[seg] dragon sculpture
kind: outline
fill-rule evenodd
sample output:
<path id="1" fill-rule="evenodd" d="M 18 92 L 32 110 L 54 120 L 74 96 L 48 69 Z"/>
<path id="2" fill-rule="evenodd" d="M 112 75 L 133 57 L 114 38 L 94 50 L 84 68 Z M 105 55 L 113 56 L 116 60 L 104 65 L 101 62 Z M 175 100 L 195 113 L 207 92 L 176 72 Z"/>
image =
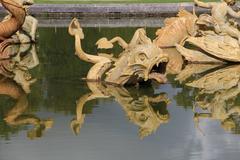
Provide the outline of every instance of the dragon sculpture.
<path id="1" fill-rule="evenodd" d="M 163 73 L 158 73 L 161 67 L 160 63 L 164 63 L 168 61 L 168 55 L 163 53 L 161 49 L 154 44 L 146 35 L 145 29 L 138 29 L 135 33 L 132 39 L 129 44 L 124 41 L 121 37 L 116 37 L 110 40 L 103 38 L 97 41 L 98 48 L 109 48 L 113 47 L 113 42 L 118 42 L 119 44 L 124 50 L 118 57 L 111 57 L 110 55 L 106 54 L 91 55 L 84 52 L 81 46 L 81 40 L 85 38 L 80 24 L 75 17 L 71 22 L 68 30 L 70 35 L 75 36 L 75 48 L 77 56 L 82 60 L 88 62 L 95 64 L 89 71 L 87 75 L 86 80 L 91 81 L 101 81 L 104 76 L 106 76 L 104 80 L 106 82 L 112 84 L 123 86 L 123 85 L 138 84 L 138 83 L 150 80 L 155 80 L 160 83 L 167 81 Z"/>
<path id="2" fill-rule="evenodd" d="M 87 82 L 88 87 L 92 92 L 85 94 L 79 98 L 77 102 L 76 113 L 76 117 L 71 122 L 71 129 L 75 134 L 79 134 L 81 126 L 84 123 L 85 115 L 83 111 L 84 105 L 88 102 L 95 99 L 110 98 L 112 97 L 118 102 L 125 112 L 129 120 L 136 125 L 139 126 L 139 136 L 141 139 L 151 134 L 157 130 L 160 125 L 169 122 L 170 116 L 166 108 L 170 101 L 165 93 L 158 94 L 153 96 L 149 96 L 145 94 L 143 95 L 137 95 L 140 93 L 134 91 L 129 91 L 122 87 L 117 87 L 112 85 L 104 84 L 100 82 Z"/>

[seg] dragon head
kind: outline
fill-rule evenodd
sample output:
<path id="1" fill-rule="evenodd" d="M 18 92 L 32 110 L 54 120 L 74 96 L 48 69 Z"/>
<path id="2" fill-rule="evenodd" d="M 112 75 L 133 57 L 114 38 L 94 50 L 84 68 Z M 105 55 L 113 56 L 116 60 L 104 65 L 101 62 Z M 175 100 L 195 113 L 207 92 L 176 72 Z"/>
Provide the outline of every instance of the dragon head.
<path id="1" fill-rule="evenodd" d="M 114 64 L 114 68 L 111 69 L 107 74 L 106 81 L 108 82 L 117 84 L 122 85 L 135 83 L 141 81 L 146 81 L 150 79 L 153 79 L 160 83 L 165 82 L 165 78 L 164 77 L 160 72 L 161 69 L 159 65 L 161 63 L 167 62 L 169 57 L 165 54 L 161 52 L 163 51 L 155 45 L 153 44 L 139 44 L 135 46 L 127 49 L 122 53 L 120 57 Z"/>
<path id="2" fill-rule="evenodd" d="M 145 137 L 150 135 L 156 131 L 162 123 L 163 124 L 168 123 L 169 119 L 170 119 L 170 115 L 167 109 L 167 106 L 170 102 L 165 93 L 159 95 L 154 97 L 149 97 L 145 95 L 140 97 L 131 99 L 131 102 L 125 104 L 125 111 L 130 121 L 136 125 L 139 126 L 139 136 L 142 140 Z"/>
<path id="3" fill-rule="evenodd" d="M 84 39 L 84 34 L 82 30 L 81 26 L 77 18 L 73 18 L 69 25 L 68 30 L 69 34 L 72 36 L 78 35 L 80 38 L 80 39 Z"/>

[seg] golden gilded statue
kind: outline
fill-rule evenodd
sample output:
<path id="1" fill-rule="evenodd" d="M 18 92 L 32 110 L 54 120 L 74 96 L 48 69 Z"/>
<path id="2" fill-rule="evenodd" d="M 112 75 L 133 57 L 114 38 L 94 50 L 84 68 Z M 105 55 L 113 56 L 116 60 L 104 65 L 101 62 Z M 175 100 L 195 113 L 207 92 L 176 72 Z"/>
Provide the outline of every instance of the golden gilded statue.
<path id="1" fill-rule="evenodd" d="M 197 35 L 191 35 L 185 38 L 181 43 L 175 44 L 177 49 L 185 58 L 187 60 L 191 62 L 202 62 L 200 63 L 208 62 L 215 63 L 236 62 L 240 62 L 240 33 L 237 22 L 232 19 L 229 19 L 229 17 L 234 18 L 240 18 L 240 12 L 236 12 L 230 7 L 235 4 L 235 0 L 224 0 L 220 2 L 203 2 L 198 0 L 194 0 L 195 4 L 200 7 L 211 9 L 211 15 L 205 14 L 201 14 L 196 21 L 195 25 L 198 26 Z M 188 47 L 192 45 L 194 47 Z"/>
<path id="2" fill-rule="evenodd" d="M 159 63 L 164 63 L 168 61 L 168 55 L 163 53 L 161 49 L 156 45 L 147 37 L 144 29 L 138 29 L 134 34 L 132 39 L 129 44 L 120 37 L 116 37 L 110 40 L 103 38 L 97 41 L 98 48 L 112 48 L 115 41 L 125 50 L 117 57 L 112 57 L 108 54 L 97 54 L 99 55 L 88 54 L 84 52 L 81 46 L 81 40 L 84 39 L 84 35 L 82 29 L 78 20 L 74 18 L 69 26 L 69 34 L 75 37 L 75 47 L 76 53 L 79 58 L 84 61 L 89 62 L 94 64 L 87 74 L 86 80 L 90 81 L 104 81 L 110 84 L 113 84 L 121 86 L 130 84 L 134 85 L 142 81 L 154 80 L 160 83 L 167 82 L 164 74 L 159 73 L 155 68 L 160 67 Z M 104 75 L 107 77 L 103 80 Z"/>

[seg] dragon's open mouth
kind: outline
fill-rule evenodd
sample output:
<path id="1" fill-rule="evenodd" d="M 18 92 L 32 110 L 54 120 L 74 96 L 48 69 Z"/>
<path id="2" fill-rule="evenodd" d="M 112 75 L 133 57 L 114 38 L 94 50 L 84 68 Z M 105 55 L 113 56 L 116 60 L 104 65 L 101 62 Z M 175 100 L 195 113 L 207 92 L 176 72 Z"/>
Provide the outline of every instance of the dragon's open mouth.
<path id="1" fill-rule="evenodd" d="M 152 66 L 152 67 L 148 76 L 148 79 L 154 80 L 158 82 L 159 83 L 166 83 L 167 80 L 164 74 L 166 70 L 167 58 L 166 60 L 162 59 L 159 62 Z"/>
<path id="2" fill-rule="evenodd" d="M 149 74 L 149 79 L 151 79 L 157 81 L 159 83 L 166 83 L 167 80 L 164 74 L 166 69 L 166 65 L 167 63 L 165 62 L 163 62 L 158 65 L 154 65 L 152 69 Z"/>
<path id="3" fill-rule="evenodd" d="M 157 82 L 158 83 L 166 83 L 167 79 L 165 76 L 165 75 L 167 60 L 166 60 L 163 59 L 155 63 L 150 67 L 149 68 L 151 69 L 142 68 L 135 72 L 135 75 L 137 76 L 133 76 L 128 80 L 128 84 L 134 82 L 140 82 L 140 84 L 147 82 L 149 81 L 147 80 L 153 80 Z M 140 75 L 142 76 L 139 76 Z"/>

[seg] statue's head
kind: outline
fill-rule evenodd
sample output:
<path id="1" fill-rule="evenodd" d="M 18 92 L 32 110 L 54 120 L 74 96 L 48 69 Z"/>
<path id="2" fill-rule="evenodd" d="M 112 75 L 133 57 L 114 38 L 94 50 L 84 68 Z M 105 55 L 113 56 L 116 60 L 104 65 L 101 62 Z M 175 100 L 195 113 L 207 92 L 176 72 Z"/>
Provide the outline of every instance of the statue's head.
<path id="1" fill-rule="evenodd" d="M 160 78 L 162 65 L 168 61 L 168 57 L 166 54 L 162 53 L 161 49 L 156 46 L 156 45 L 151 44 L 143 45 L 137 45 L 125 51 L 130 53 L 124 53 L 124 54 L 129 56 L 123 56 L 114 64 L 114 68 L 107 73 L 106 81 L 109 82 L 118 84 L 122 85 L 134 83 L 138 81 L 146 81 L 152 79 L 157 80 L 160 84 L 159 76 Z"/>
<path id="2" fill-rule="evenodd" d="M 151 45 L 144 45 L 141 47 L 139 46 L 132 50 L 132 51 L 129 55 L 129 61 L 128 65 L 130 70 L 131 70 L 134 75 L 137 75 L 145 80 L 148 80 L 148 77 L 150 73 L 155 65 L 157 66 L 163 61 L 167 61 L 167 57 L 164 57 L 161 51 L 157 46 Z M 166 60 L 163 59 L 165 58 Z"/>
<path id="3" fill-rule="evenodd" d="M 231 6 L 235 5 L 236 1 L 237 0 L 223 0 L 230 6 Z"/>

